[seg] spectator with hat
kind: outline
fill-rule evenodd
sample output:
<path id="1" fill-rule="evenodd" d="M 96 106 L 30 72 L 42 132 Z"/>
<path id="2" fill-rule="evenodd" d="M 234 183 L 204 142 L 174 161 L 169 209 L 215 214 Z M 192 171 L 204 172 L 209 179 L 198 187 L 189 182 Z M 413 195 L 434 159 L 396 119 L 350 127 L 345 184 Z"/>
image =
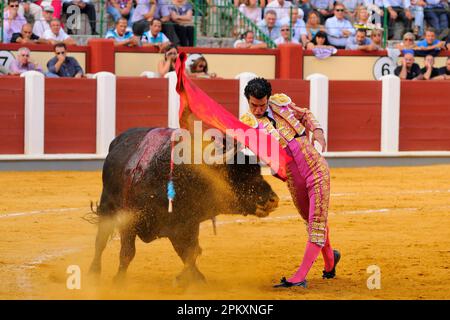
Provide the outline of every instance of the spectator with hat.
<path id="1" fill-rule="evenodd" d="M 40 38 L 42 38 L 45 32 L 45 31 L 50 30 L 50 23 L 52 19 L 53 14 L 55 11 L 54 7 L 51 5 L 46 5 L 43 7 L 42 16 L 43 18 L 35 22 L 33 26 L 33 33 Z"/>

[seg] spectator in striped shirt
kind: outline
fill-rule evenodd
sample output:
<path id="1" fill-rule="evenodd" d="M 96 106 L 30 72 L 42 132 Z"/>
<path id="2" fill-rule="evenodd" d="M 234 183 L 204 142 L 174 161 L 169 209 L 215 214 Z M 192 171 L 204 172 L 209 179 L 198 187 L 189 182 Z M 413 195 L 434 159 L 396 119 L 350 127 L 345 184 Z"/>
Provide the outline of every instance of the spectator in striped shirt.
<path id="1" fill-rule="evenodd" d="M 142 46 L 153 46 L 158 48 L 159 52 L 163 52 L 166 47 L 170 44 L 170 41 L 165 34 L 161 32 L 162 28 L 162 24 L 160 19 L 154 18 L 150 24 L 150 30 L 144 33 L 141 38 Z"/>
<path id="2" fill-rule="evenodd" d="M 127 26 L 128 22 L 126 18 L 121 18 L 116 22 L 116 26 L 114 29 L 107 31 L 105 38 L 114 40 L 115 46 L 126 46 L 133 47 L 139 45 L 139 38 L 135 36 L 131 31 L 127 30 Z"/>

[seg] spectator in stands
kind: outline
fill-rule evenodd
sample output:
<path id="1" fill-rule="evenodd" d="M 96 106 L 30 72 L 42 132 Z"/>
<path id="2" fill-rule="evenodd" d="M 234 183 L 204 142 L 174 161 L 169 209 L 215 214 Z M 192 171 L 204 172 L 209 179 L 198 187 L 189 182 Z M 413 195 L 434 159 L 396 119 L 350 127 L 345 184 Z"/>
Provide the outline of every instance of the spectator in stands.
<path id="1" fill-rule="evenodd" d="M 356 16 L 357 10 L 359 5 L 361 5 L 363 1 L 361 0 L 339 0 L 335 2 L 341 3 L 344 5 L 345 9 L 345 15 L 346 19 L 350 21 L 351 23 L 355 23 L 356 21 Z"/>
<path id="2" fill-rule="evenodd" d="M 77 11 L 73 10 L 72 11 L 68 10 L 70 6 L 76 6 L 80 9 L 80 13 L 88 15 L 89 24 L 91 29 L 91 35 L 99 35 L 96 31 L 96 13 L 94 4 L 89 0 L 63 0 L 62 14 L 68 18 L 77 13 Z M 67 22 L 67 26 L 66 24 L 68 34 L 73 34 L 72 28 Z"/>
<path id="3" fill-rule="evenodd" d="M 373 21 L 369 21 L 369 13 L 367 9 L 363 5 L 359 6 L 358 6 L 355 12 L 354 26 L 356 29 L 363 28 L 368 30 L 368 35 L 371 35 L 371 31 L 376 28 L 376 25 L 371 22 Z"/>
<path id="4" fill-rule="evenodd" d="M 39 37 L 32 32 L 32 28 L 31 24 L 27 23 L 23 25 L 20 33 L 15 33 L 13 34 L 11 39 L 11 43 L 34 44 L 44 43 L 48 43 L 48 41 Z"/>
<path id="5" fill-rule="evenodd" d="M 173 23 L 175 23 L 174 27 L 181 46 L 185 46 L 192 47 L 193 45 L 194 34 L 193 17 L 193 8 L 191 4 L 185 0 L 172 0 L 172 4 L 169 8 L 170 12 L 170 18 Z"/>
<path id="6" fill-rule="evenodd" d="M 303 44 L 305 47 L 308 41 L 306 27 L 306 25 L 303 19 L 304 14 L 303 10 L 298 8 L 299 7 L 292 7 L 291 11 L 292 17 L 292 21 L 286 20 L 285 23 L 287 23 L 292 29 L 292 38 L 296 40 L 298 42 Z"/>
<path id="7" fill-rule="evenodd" d="M 377 47 L 376 51 L 377 50 L 382 50 L 383 48 L 383 42 L 382 44 L 383 36 L 383 30 L 379 29 L 376 29 L 372 30 L 370 37 L 373 45 Z"/>
<path id="8" fill-rule="evenodd" d="M 54 47 L 55 55 L 56 56 L 49 60 L 47 64 L 48 73 L 46 73 L 46 77 L 62 77 L 81 78 L 83 75 L 83 71 L 81 67 L 75 58 L 67 56 L 67 46 L 63 43 L 57 43 Z"/>
<path id="9" fill-rule="evenodd" d="M 402 65 L 397 67 L 394 72 L 395 74 L 396 75 L 400 77 L 400 79 L 407 80 L 419 80 L 423 79 L 423 75 L 420 68 L 418 64 L 413 61 L 415 61 L 414 56 L 412 53 L 406 53 L 403 58 L 402 63 Z"/>
<path id="10" fill-rule="evenodd" d="M 414 49 L 416 45 L 415 44 L 415 36 L 413 33 L 409 32 L 408 32 L 403 35 L 403 41 L 395 46 L 397 47 L 396 48 L 403 52 L 403 54 L 406 52 L 413 52 Z"/>
<path id="11" fill-rule="evenodd" d="M 120 18 L 126 18 L 128 22 L 128 26 L 131 27 L 132 25 L 132 18 L 134 11 L 134 5 L 133 0 L 109 0 L 107 4 L 107 13 L 111 15 L 114 20 L 115 24 Z"/>
<path id="12" fill-rule="evenodd" d="M 178 50 L 176 45 L 172 44 L 171 44 L 165 48 L 164 55 L 164 59 L 159 62 L 158 65 L 157 70 L 158 68 L 158 73 L 163 77 L 169 72 L 175 71 L 175 63 L 178 56 Z"/>
<path id="13" fill-rule="evenodd" d="M 325 26 L 320 24 L 320 17 L 317 11 L 311 11 L 308 16 L 307 22 L 306 22 L 307 42 L 311 42 L 319 31 L 321 31 L 325 32 Z"/>
<path id="14" fill-rule="evenodd" d="M 49 5 L 45 5 L 43 9 L 43 13 L 42 14 L 43 18 L 35 22 L 33 26 L 33 33 L 37 35 L 38 37 L 42 38 L 45 32 L 45 31 L 50 30 L 50 23 L 52 19 L 52 16 L 55 10 L 53 6 Z"/>
<path id="15" fill-rule="evenodd" d="M 345 17 L 345 6 L 337 2 L 334 9 L 334 16 L 326 21 L 325 25 L 326 31 L 328 35 L 328 39 L 329 43 L 339 49 L 341 48 L 345 48 L 348 38 L 355 35 L 355 30 L 350 22 Z"/>
<path id="16" fill-rule="evenodd" d="M 337 49 L 333 46 L 330 45 L 328 41 L 326 32 L 322 31 L 318 31 L 312 41 L 307 44 L 307 48 L 308 50 L 312 50 L 314 55 L 319 59 L 324 59 L 329 57 L 337 52 Z"/>
<path id="17" fill-rule="evenodd" d="M 367 33 L 366 29 L 358 29 L 356 32 L 355 36 L 351 37 L 349 37 L 347 41 L 346 48 L 348 50 L 356 50 L 371 51 L 378 50 L 378 46 L 374 45 L 368 37 L 367 39 Z"/>
<path id="18" fill-rule="evenodd" d="M 162 28 L 162 24 L 160 19 L 155 18 L 151 21 L 150 26 L 150 30 L 146 32 L 145 32 L 141 38 L 141 42 L 144 47 L 147 46 L 153 46 L 158 48 L 159 52 L 163 52 L 166 46 L 167 47 L 170 43 L 170 41 L 165 34 L 161 32 Z"/>
<path id="19" fill-rule="evenodd" d="M 405 32 L 410 32 L 413 18 L 412 14 L 410 10 L 410 1 L 400 0 L 384 0 L 384 5 L 388 11 L 388 17 L 389 21 L 388 28 L 388 35 L 389 39 L 393 39 L 397 40 L 401 39 Z"/>
<path id="20" fill-rule="evenodd" d="M 423 75 L 424 80 L 429 80 L 436 77 L 440 75 L 439 68 L 435 68 L 434 65 L 434 57 L 431 55 L 427 55 L 424 60 L 424 65 L 425 65 L 421 70 L 421 72 Z"/>
<path id="21" fill-rule="evenodd" d="M 67 45 L 76 45 L 76 41 L 65 33 L 63 29 L 61 28 L 61 24 L 59 19 L 53 18 L 50 23 L 50 29 L 45 31 L 42 37 L 43 38 L 53 45 L 54 45 L 59 42 L 62 42 Z"/>
<path id="22" fill-rule="evenodd" d="M 199 54 L 191 54 L 186 61 L 186 68 L 190 77 L 199 78 L 215 78 L 218 76 L 214 73 L 209 73 L 208 70 L 208 64 L 206 60 L 203 55 Z"/>
<path id="23" fill-rule="evenodd" d="M 376 24 L 375 25 L 379 28 L 380 28 L 382 24 L 382 18 L 384 15 L 384 0 L 363 0 L 363 6 L 367 9 L 369 13 L 369 18 L 370 16 L 374 17 L 369 20 L 373 20 L 369 22 Z"/>
<path id="24" fill-rule="evenodd" d="M 138 21 L 143 20 L 151 21 L 153 18 L 155 13 L 158 6 L 156 0 L 137 0 L 137 4 L 132 16 L 131 17 L 131 22 L 132 24 Z"/>
<path id="25" fill-rule="evenodd" d="M 443 32 L 448 32 L 449 25 L 447 13 L 446 9 L 443 4 L 448 2 L 447 1 L 437 0 L 426 0 L 426 5 L 424 9 L 425 14 L 425 18 L 429 26 L 430 26 L 436 30 L 436 32 L 440 40 L 444 36 Z M 448 9 L 448 3 L 447 6 Z"/>
<path id="26" fill-rule="evenodd" d="M 229 37 L 232 33 L 237 34 L 240 32 L 234 28 L 237 26 L 233 26 L 233 14 L 231 10 L 227 6 L 231 0 L 206 0 L 209 7 L 208 16 L 208 20 L 209 28 L 211 32 L 214 37 Z"/>
<path id="27" fill-rule="evenodd" d="M 11 39 L 13 34 L 21 31 L 23 25 L 27 23 L 26 19 L 19 12 L 19 0 L 8 0 L 8 5 L 7 9 L 3 12 L 3 40 L 5 43 L 9 43 Z"/>
<path id="28" fill-rule="evenodd" d="M 261 21 L 262 17 L 262 11 L 261 7 L 258 6 L 258 1 L 256 0 L 244 0 L 246 1 L 239 6 L 239 11 L 252 21 L 253 23 L 257 24 Z"/>
<path id="29" fill-rule="evenodd" d="M 264 42 L 257 40 L 254 36 L 254 32 L 250 30 L 248 30 L 243 34 L 241 39 L 236 40 L 234 44 L 234 48 L 238 48 L 243 49 L 243 48 L 248 49 L 254 49 L 267 48 L 267 44 Z"/>
<path id="30" fill-rule="evenodd" d="M 17 54 L 17 58 L 11 62 L 10 67 L 9 65 L 11 75 L 19 75 L 27 71 L 34 71 L 43 72 L 42 68 L 37 64 L 33 62 L 31 58 L 30 57 L 30 51 L 27 47 L 23 47 L 18 50 Z"/>
<path id="31" fill-rule="evenodd" d="M 286 20 L 284 19 L 290 20 L 290 12 L 292 5 L 293 4 L 289 1 L 281 0 L 273 0 L 267 4 L 265 8 L 266 12 L 268 10 L 272 10 L 276 12 L 277 18 L 279 21 Z"/>
<path id="32" fill-rule="evenodd" d="M 318 12 L 320 19 L 321 24 L 324 24 L 326 19 L 327 19 L 333 16 L 333 6 L 335 1 L 333 0 L 310 0 L 311 5 L 312 9 L 313 9 Z"/>
<path id="33" fill-rule="evenodd" d="M 31 0 L 19 0 L 20 3 L 18 12 L 19 14 L 24 16 L 28 23 L 33 24 L 33 23 L 42 19 L 42 8 L 38 4 L 32 3 L 35 1 Z"/>
<path id="34" fill-rule="evenodd" d="M 445 43 L 444 41 L 440 41 L 436 38 L 436 34 L 434 29 L 432 28 L 428 28 L 425 33 L 425 38 L 422 40 L 417 42 L 416 47 L 414 48 L 416 56 L 425 56 L 429 54 L 433 55 L 434 56 L 438 55 L 441 49 L 445 47 Z"/>
<path id="35" fill-rule="evenodd" d="M 124 46 L 133 47 L 139 45 L 139 38 L 133 35 L 133 33 L 127 29 L 128 22 L 126 18 L 120 18 L 116 23 L 116 25 L 114 29 L 107 32 L 105 36 L 106 39 L 113 39 L 115 46 Z"/>
<path id="36" fill-rule="evenodd" d="M 261 30 L 263 32 L 270 38 L 274 41 L 276 39 L 281 36 L 280 29 L 280 25 L 278 21 L 277 23 L 277 15 L 275 11 L 273 10 L 267 10 L 265 13 L 264 20 L 261 21 L 258 25 L 258 26 Z"/>
<path id="37" fill-rule="evenodd" d="M 432 79 L 435 80 L 450 80 L 450 57 L 448 57 L 446 61 L 446 66 L 439 68 L 439 73 L 440 75 Z"/>
<path id="38" fill-rule="evenodd" d="M 411 3 L 410 10 L 411 12 L 414 20 L 413 21 L 412 29 L 414 34 L 418 36 L 419 38 L 423 36 L 424 30 L 424 7 L 426 6 L 426 2 L 423 0 L 410 0 L 410 5 Z"/>
<path id="39" fill-rule="evenodd" d="M 291 37 L 291 32 L 290 25 L 288 24 L 283 24 L 281 27 L 280 32 L 281 30 L 281 36 L 274 41 L 276 45 L 284 44 L 289 43 L 300 44 L 296 39 Z"/>
<path id="40" fill-rule="evenodd" d="M 170 19 L 170 7 L 169 0 L 138 0 L 137 5 L 131 18 L 131 22 L 133 23 L 133 27 L 135 34 L 142 34 L 147 31 L 149 26 L 148 23 L 154 18 L 160 19 L 162 23 L 162 31 L 169 39 L 173 44 L 179 45 L 180 43 L 179 39 L 175 31 L 174 23 Z M 136 29 L 143 29 L 141 32 L 137 32 Z"/>

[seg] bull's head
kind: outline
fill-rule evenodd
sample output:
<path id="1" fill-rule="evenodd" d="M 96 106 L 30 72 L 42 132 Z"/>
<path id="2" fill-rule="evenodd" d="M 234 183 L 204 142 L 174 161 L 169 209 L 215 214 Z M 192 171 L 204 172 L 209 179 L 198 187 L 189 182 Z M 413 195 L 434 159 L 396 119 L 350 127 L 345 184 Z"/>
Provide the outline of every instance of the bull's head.
<path id="1" fill-rule="evenodd" d="M 263 178 L 260 165 L 256 163 L 256 158 L 238 153 L 234 155 L 235 159 L 244 160 L 246 161 L 234 161 L 234 164 L 227 164 L 228 177 L 230 185 L 235 196 L 234 198 L 236 203 L 231 204 L 233 209 L 244 215 L 251 214 L 255 215 L 259 217 L 264 217 L 268 216 L 270 212 L 274 211 L 278 207 L 279 198 L 268 183 Z"/>

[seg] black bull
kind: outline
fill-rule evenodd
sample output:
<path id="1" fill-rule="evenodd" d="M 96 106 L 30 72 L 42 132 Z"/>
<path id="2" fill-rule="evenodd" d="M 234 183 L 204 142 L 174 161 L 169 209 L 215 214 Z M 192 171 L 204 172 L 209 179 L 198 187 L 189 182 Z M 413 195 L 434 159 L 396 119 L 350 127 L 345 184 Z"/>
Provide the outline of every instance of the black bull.
<path id="1" fill-rule="evenodd" d="M 201 251 L 198 240 L 200 223 L 221 214 L 228 213 L 251 214 L 259 216 L 266 216 L 278 206 L 278 198 L 261 174 L 261 167 L 257 164 L 250 164 L 247 156 L 247 164 L 235 164 L 197 165 L 183 164 L 175 165 L 172 175 L 176 193 L 173 204 L 173 211 L 168 213 L 167 184 L 170 173 L 171 145 L 170 137 L 173 129 L 159 129 L 138 128 L 127 131 L 116 137 L 111 144 L 103 168 L 103 188 L 97 212 L 99 221 L 95 247 L 95 255 L 89 272 L 99 275 L 101 270 L 101 255 L 115 227 L 119 230 L 121 240 L 120 265 L 115 280 L 123 279 L 127 269 L 135 254 L 135 244 L 136 236 L 147 243 L 161 237 L 168 237 L 177 253 L 184 263 L 184 269 L 176 279 L 183 283 L 192 280 L 204 280 L 204 276 L 196 267 L 196 260 Z M 148 140 L 146 157 L 148 163 L 141 172 L 135 170 L 137 163 L 136 154 L 142 153 L 143 145 Z"/>

